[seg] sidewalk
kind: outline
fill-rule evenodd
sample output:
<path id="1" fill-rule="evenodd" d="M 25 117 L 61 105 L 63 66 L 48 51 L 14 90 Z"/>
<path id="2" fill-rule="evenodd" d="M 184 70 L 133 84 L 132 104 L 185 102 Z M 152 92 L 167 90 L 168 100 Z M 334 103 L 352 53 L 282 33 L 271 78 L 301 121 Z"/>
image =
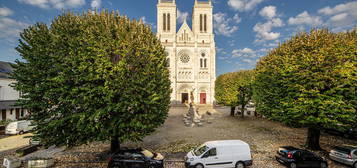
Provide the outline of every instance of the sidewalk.
<path id="1" fill-rule="evenodd" d="M 24 137 L 33 135 L 30 133 L 26 133 L 28 134 L 18 135 L 11 136 L 4 138 L 0 139 L 0 152 L 1 152 L 17 148 L 29 145 L 29 138 L 24 138 Z"/>

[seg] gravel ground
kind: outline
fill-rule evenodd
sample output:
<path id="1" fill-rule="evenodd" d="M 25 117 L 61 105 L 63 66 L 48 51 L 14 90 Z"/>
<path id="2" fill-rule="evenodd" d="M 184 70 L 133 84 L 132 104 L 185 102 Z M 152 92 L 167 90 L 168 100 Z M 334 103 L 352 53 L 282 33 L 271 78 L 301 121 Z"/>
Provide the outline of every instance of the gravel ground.
<path id="1" fill-rule="evenodd" d="M 21 147 L 29 145 L 29 138 L 25 138 L 25 137 L 33 135 L 31 133 L 27 133 L 27 134 L 18 135 L 8 136 L 0 139 L 0 152 L 10 150 L 12 149 Z"/>
<path id="2" fill-rule="evenodd" d="M 127 143 L 122 146 L 135 147 L 141 146 L 153 151 L 162 153 L 167 161 L 164 167 L 175 168 L 184 168 L 182 160 L 186 152 L 204 142 L 214 140 L 239 139 L 244 141 L 250 144 L 253 160 L 253 166 L 250 168 L 280 168 L 284 167 L 275 161 L 274 156 L 279 146 L 290 145 L 302 148 L 306 138 L 306 134 L 307 130 L 302 128 L 290 128 L 276 122 L 269 121 L 265 119 L 255 118 L 246 118 L 242 119 L 238 117 L 229 117 L 229 108 L 219 108 L 214 110 L 210 109 L 201 108 L 201 111 L 210 111 L 215 113 L 212 125 L 205 123 L 203 127 L 185 127 L 182 120 L 182 114 L 188 112 L 186 108 L 175 107 L 170 110 L 170 114 L 164 125 L 159 128 L 151 135 L 147 137 L 140 143 Z M 69 149 L 60 154 L 55 156 L 56 163 L 56 167 L 61 167 L 65 168 L 70 167 L 106 167 L 106 160 L 108 157 L 109 142 L 94 142 L 89 144 Z M 325 151 L 317 153 L 322 156 L 327 156 L 328 152 L 333 146 L 345 144 L 357 145 L 356 141 L 329 135 L 323 133 L 321 137 L 321 146 Z M 334 168 L 343 168 L 347 166 L 329 161 L 329 167 Z M 180 161 L 178 162 L 169 162 L 171 161 Z"/>

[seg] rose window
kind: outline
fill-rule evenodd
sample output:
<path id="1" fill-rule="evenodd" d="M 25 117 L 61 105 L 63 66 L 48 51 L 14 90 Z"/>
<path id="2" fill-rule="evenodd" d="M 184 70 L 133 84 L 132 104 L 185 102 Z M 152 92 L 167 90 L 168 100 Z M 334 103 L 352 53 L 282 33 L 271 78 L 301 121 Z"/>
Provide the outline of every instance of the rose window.
<path id="1" fill-rule="evenodd" d="M 180 59 L 182 63 L 188 63 L 190 61 L 190 57 L 189 56 L 185 54 L 186 55 L 181 55 Z"/>

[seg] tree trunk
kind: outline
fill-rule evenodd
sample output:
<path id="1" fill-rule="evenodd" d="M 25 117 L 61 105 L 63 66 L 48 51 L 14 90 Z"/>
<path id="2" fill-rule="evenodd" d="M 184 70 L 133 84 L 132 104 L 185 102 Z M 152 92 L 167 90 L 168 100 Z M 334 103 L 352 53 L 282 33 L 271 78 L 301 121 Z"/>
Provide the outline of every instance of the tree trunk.
<path id="1" fill-rule="evenodd" d="M 242 112 L 241 117 L 244 118 L 244 113 L 246 104 L 244 103 L 242 103 L 242 107 L 241 112 L 241 114 Z"/>
<path id="2" fill-rule="evenodd" d="M 319 150 L 321 149 L 319 144 L 320 136 L 320 130 L 316 128 L 310 128 L 312 127 L 308 128 L 308 134 L 306 143 L 307 147 L 308 148 L 312 150 Z"/>
<path id="3" fill-rule="evenodd" d="M 231 116 L 234 116 L 235 110 L 235 106 L 231 106 Z"/>
<path id="4" fill-rule="evenodd" d="M 120 148 L 120 144 L 119 137 L 118 136 L 114 136 L 112 137 L 111 138 L 111 150 L 110 148 L 111 153 L 113 153 L 117 152 Z"/>

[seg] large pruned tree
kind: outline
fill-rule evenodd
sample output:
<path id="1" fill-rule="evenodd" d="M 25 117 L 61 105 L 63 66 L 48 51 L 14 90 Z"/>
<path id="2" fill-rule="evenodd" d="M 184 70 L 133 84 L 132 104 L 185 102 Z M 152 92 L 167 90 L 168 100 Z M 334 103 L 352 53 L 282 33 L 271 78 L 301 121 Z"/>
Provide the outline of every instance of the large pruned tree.
<path id="1" fill-rule="evenodd" d="M 11 77 L 18 82 L 13 86 L 24 95 L 18 103 L 30 110 L 32 119 L 36 126 L 35 133 L 45 145 L 61 145 L 74 146 L 93 141 L 111 141 L 111 151 L 119 150 L 121 141 L 138 141 L 151 133 L 164 122 L 168 114 L 170 99 L 170 87 L 169 72 L 166 66 L 166 58 L 163 47 L 149 26 L 145 25 L 139 21 L 131 20 L 114 12 L 103 11 L 99 13 L 90 12 L 79 15 L 71 13 L 66 13 L 54 19 L 50 26 L 41 23 L 31 26 L 22 32 L 20 43 L 17 49 L 24 61 L 16 61 L 15 69 Z"/>
<path id="2" fill-rule="evenodd" d="M 307 139 L 306 144 L 308 148 L 316 150 L 320 148 L 319 141 L 321 128 L 343 126 L 347 128 L 357 127 L 357 96 L 356 92 L 357 84 L 357 30 L 345 33 L 332 33 L 327 30 L 320 30 L 314 29 L 309 33 L 301 33 L 282 44 L 277 48 L 273 50 L 265 57 L 260 60 L 256 68 L 256 73 L 254 85 L 254 98 L 258 105 L 257 111 L 265 116 L 274 120 L 279 121 L 291 126 L 308 127 Z"/>
<path id="3" fill-rule="evenodd" d="M 242 117 L 244 117 L 244 109 L 246 105 L 251 99 L 252 93 L 251 84 L 253 80 L 253 76 L 254 74 L 252 70 L 240 70 L 242 71 L 228 73 L 220 75 L 216 80 L 215 87 L 215 98 L 218 104 L 220 104 L 231 107 L 231 116 L 234 116 L 235 108 L 236 106 L 241 105 L 242 107 Z"/>

